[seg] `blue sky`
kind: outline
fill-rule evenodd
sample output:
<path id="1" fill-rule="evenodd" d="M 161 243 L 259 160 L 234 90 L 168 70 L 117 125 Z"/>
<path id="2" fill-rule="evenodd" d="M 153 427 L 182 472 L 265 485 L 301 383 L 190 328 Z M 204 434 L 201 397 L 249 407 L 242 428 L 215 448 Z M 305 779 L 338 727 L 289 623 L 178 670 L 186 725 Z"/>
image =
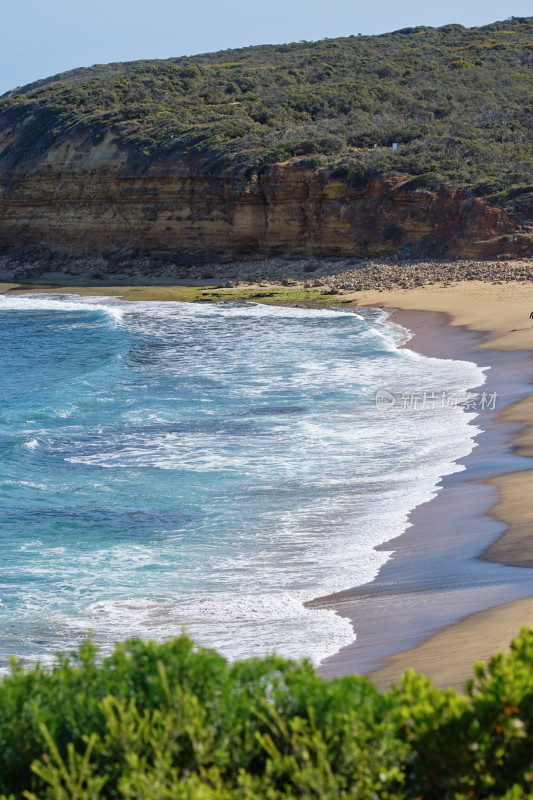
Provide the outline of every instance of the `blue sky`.
<path id="1" fill-rule="evenodd" d="M 6 0 L 1 11 L 2 43 L 0 50 L 0 94 L 12 88 L 74 67 L 142 58 L 164 58 L 263 43 L 279 43 L 355 34 L 375 34 L 415 25 L 440 25 L 455 22 L 468 26 L 482 25 L 511 16 L 531 16 L 533 12 L 532 0 L 452 0 L 437 3 L 426 0 L 297 0 L 266 0 L 259 4 L 243 0 L 186 0 L 87 0 Z"/>

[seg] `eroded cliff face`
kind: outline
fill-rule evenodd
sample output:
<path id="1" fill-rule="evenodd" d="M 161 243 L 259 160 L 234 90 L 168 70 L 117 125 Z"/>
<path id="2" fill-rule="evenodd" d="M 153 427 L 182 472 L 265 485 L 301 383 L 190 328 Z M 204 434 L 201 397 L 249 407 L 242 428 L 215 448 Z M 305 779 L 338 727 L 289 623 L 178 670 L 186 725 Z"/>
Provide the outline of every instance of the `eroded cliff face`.
<path id="1" fill-rule="evenodd" d="M 193 162 L 160 163 L 141 176 L 130 169 L 126 156 L 107 140 L 97 147 L 72 143 L 22 167 L 2 165 L 0 140 L 0 253 L 38 245 L 56 253 L 80 256 L 119 253 L 167 253 L 175 263 L 206 259 L 226 261 L 253 256 L 285 255 L 375 257 L 483 257 L 532 255 L 531 240 L 521 229 L 519 222 L 501 210 L 461 190 L 407 191 L 405 175 L 372 182 L 363 189 L 355 189 L 346 181 L 332 178 L 326 170 L 312 171 L 294 162 L 276 165 L 253 181 L 232 173 L 214 177 L 200 176 Z"/>

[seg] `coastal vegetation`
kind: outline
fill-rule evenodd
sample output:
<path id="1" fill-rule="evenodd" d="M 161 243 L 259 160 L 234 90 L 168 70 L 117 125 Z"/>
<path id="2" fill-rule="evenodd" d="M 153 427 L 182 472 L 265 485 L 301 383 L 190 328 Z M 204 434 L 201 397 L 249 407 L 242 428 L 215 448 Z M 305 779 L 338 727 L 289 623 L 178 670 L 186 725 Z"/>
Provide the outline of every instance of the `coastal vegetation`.
<path id="1" fill-rule="evenodd" d="M 289 287 L 272 285 L 262 286 L 212 286 L 208 287 L 183 285 L 161 286 L 111 286 L 97 287 L 93 286 L 81 288 L 76 286 L 62 287 L 51 286 L 47 284 L 40 290 L 44 292 L 56 291 L 92 296 L 118 296 L 126 300 L 146 300 L 150 301 L 259 303 L 269 305 L 283 305 L 307 307 L 335 307 L 345 305 L 352 305 L 358 301 L 344 289 L 330 288 L 324 285 L 320 288 Z M 27 293 L 28 287 L 23 284 L 0 284 L 0 291 L 11 295 Z"/>
<path id="2" fill-rule="evenodd" d="M 189 286 L 173 286 L 170 291 L 173 300 L 184 302 L 250 302 L 271 305 L 286 305 L 308 307 L 333 307 L 345 304 L 353 304 L 353 297 L 343 297 L 345 291 L 325 286 L 318 288 L 307 288 L 269 285 L 263 287 L 233 286 L 197 287 Z M 155 289 L 150 294 L 156 293 L 158 297 L 165 296 L 165 290 Z"/>
<path id="3" fill-rule="evenodd" d="M 479 662 L 463 696 L 433 687 L 429 679 L 409 671 L 391 691 L 380 694 L 365 677 L 353 676 L 326 681 L 317 676 L 309 663 L 286 661 L 274 656 L 229 664 L 218 653 L 195 646 L 186 636 L 160 644 L 131 640 L 117 646 L 112 654 L 102 659 L 89 639 L 71 657 L 59 656 L 54 668 L 25 668 L 13 661 L 10 673 L 0 683 L 0 795 L 3 800 L 89 800 L 93 798 L 139 798 L 145 800 L 275 800 L 303 798 L 375 800 L 498 798 L 517 800 L 533 796 L 533 630 L 525 630 L 512 643 L 509 655 L 495 655 L 486 666 Z"/>
<path id="4" fill-rule="evenodd" d="M 325 169 L 362 187 L 372 178 L 398 172 L 412 176 L 406 188 L 421 189 L 444 185 L 464 187 L 525 219 L 533 219 L 533 23 L 531 18 L 514 18 L 471 30 L 458 25 L 408 28 L 380 36 L 353 35 L 314 42 L 258 46 L 189 57 L 100 65 L 64 73 L 12 91 L 0 98 L 0 130 L 9 131 L 8 142 L 0 157 L 17 166 L 38 158 L 60 143 L 77 148 L 83 140 L 96 144 L 109 137 L 128 152 L 130 167 L 141 174 L 170 157 L 189 160 L 198 174 L 236 174 L 251 180 L 275 163 L 294 159 L 311 170 Z"/>

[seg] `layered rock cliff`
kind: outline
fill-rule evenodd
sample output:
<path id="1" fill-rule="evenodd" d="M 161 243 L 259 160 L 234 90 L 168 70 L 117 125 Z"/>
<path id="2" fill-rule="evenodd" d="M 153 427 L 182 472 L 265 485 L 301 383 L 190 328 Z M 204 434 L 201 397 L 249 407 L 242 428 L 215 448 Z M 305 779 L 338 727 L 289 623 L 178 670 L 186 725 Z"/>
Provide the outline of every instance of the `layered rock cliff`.
<path id="1" fill-rule="evenodd" d="M 0 157 L 0 253 L 18 252 L 37 246 L 54 253 L 73 255 L 163 255 L 178 264 L 236 260 L 253 256 L 285 255 L 374 257 L 395 256 L 402 258 L 467 256 L 473 258 L 531 255 L 531 241 L 515 218 L 460 189 L 410 190 L 409 176 L 395 175 L 370 181 L 364 188 L 354 188 L 348 181 L 332 177 L 328 169 L 311 170 L 298 159 L 275 165 L 253 180 L 230 173 L 210 177 L 195 173 L 195 162 L 162 162 L 143 174 L 135 174 L 128 165 L 126 156 L 109 141 L 98 146 L 66 145 L 21 168 L 3 166 Z"/>
<path id="2" fill-rule="evenodd" d="M 370 258 L 507 258 L 533 255 L 533 119 L 531 106 L 533 18 L 513 18 L 480 28 L 447 25 L 440 28 L 409 28 L 379 36 L 347 36 L 332 40 L 245 48 L 196 56 L 103 65 L 62 73 L 0 96 L 0 253 L 42 251 L 81 257 L 106 255 L 110 262 L 149 255 L 171 265 L 267 257 L 274 255 Z"/>

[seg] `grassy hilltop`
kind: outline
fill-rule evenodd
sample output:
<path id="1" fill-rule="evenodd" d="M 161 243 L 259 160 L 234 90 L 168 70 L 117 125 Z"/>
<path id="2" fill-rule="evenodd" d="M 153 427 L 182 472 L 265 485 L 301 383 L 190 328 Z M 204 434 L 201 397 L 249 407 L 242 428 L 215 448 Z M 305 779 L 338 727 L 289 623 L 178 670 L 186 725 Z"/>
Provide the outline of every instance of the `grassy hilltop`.
<path id="1" fill-rule="evenodd" d="M 251 47 L 190 57 L 113 64 L 74 70 L 9 92 L 0 99 L 0 128 L 15 133 L 9 146 L 0 155 L 5 164 L 21 164 L 40 155 L 59 142 L 82 136 L 98 143 L 108 132 L 129 151 L 132 167 L 141 172 L 170 155 L 194 157 L 198 171 L 212 175 L 229 169 L 250 179 L 273 163 L 300 156 L 311 166 L 330 165 L 334 174 L 349 176 L 355 184 L 365 184 L 370 178 L 397 170 L 413 176 L 413 188 L 443 184 L 470 187 L 474 193 L 530 220 L 533 215 L 533 17 L 511 19 L 471 30 L 458 25 L 409 28 L 379 36 L 356 36 L 312 42 Z M 374 142 L 388 148 L 371 152 Z M 389 147 L 394 141 L 401 145 L 396 153 Z"/>

